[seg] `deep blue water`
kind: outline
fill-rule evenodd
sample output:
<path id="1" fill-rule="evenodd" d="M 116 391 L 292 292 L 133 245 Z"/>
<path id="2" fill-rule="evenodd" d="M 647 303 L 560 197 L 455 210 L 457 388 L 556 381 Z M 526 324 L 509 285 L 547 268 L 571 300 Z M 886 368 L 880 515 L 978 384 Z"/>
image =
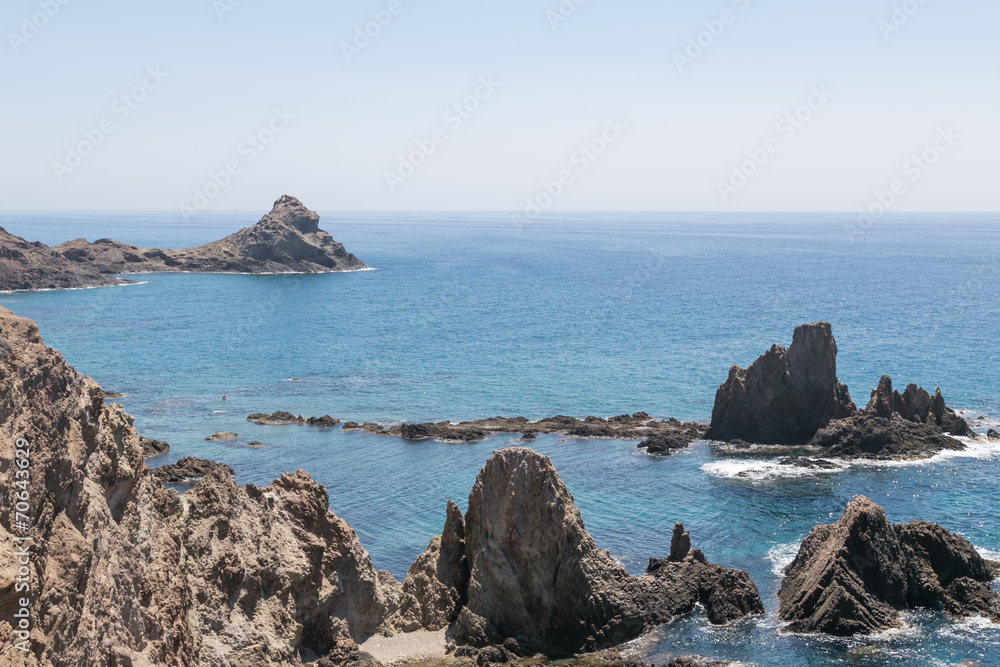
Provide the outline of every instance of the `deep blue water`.
<path id="1" fill-rule="evenodd" d="M 325 214 L 321 224 L 375 271 L 317 276 L 150 275 L 133 287 L 0 295 L 1 304 L 38 322 L 46 342 L 120 398 L 142 434 L 170 441 L 173 450 L 153 465 L 193 454 L 229 463 L 242 481 L 265 484 L 285 470 L 304 468 L 329 489 L 333 511 L 352 524 L 376 564 L 399 578 L 442 525 L 447 498 L 464 504 L 477 472 L 493 450 L 511 443 L 505 436 L 475 445 L 423 443 L 300 427 L 261 427 L 245 422 L 247 413 L 278 410 L 364 421 L 467 419 L 498 415 L 611 415 L 642 410 L 656 416 L 708 420 L 716 388 L 732 363 L 748 364 L 773 343 L 787 344 L 796 325 L 823 319 L 832 322 L 840 349 L 839 375 L 862 405 L 882 374 L 942 390 L 951 405 L 987 417 L 980 430 L 1000 419 L 1000 215 L 897 215 L 852 239 L 849 215 L 632 214 L 555 216 L 518 230 L 501 215 Z M 657 659 L 686 652 L 762 665 L 953 665 L 967 659 L 1000 666 L 1000 629 L 923 612 L 909 616 L 905 631 L 849 642 L 777 634 L 777 573 L 813 525 L 835 520 L 853 494 L 864 493 L 883 505 L 892 521 L 926 518 L 963 534 L 983 551 L 1000 553 L 1000 451 L 982 445 L 970 455 L 897 466 L 856 466 L 835 474 L 777 474 L 768 460 L 719 460 L 705 443 L 663 461 L 644 456 L 632 442 L 576 440 L 547 435 L 531 446 L 552 458 L 597 542 L 638 574 L 650 556 L 665 556 L 673 523 L 682 520 L 711 561 L 749 570 L 766 602 L 768 617 L 725 629 L 709 628 L 699 615 L 677 621 L 641 643 L 641 652 Z M 5 214 L 0 225 L 31 240 L 55 243 L 82 236 L 178 248 L 220 238 L 260 217 L 244 213 L 207 214 L 189 225 L 170 214 Z M 267 444 L 263 450 L 203 441 L 222 429 Z"/>

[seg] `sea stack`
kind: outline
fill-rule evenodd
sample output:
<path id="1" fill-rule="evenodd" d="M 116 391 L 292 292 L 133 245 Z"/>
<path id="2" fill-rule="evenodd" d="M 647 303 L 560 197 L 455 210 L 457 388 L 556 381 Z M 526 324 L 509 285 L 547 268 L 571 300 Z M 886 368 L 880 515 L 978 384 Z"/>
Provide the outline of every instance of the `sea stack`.
<path id="1" fill-rule="evenodd" d="M 856 410 L 846 385 L 839 383 L 836 373 L 837 346 L 829 323 L 817 322 L 796 327 L 791 347 L 774 346 L 746 369 L 733 365 L 726 381 L 717 391 L 710 428 L 706 435 L 707 439 L 725 441 L 739 440 L 751 443 L 801 445 L 809 441 L 817 431 L 832 420 L 852 415 Z"/>

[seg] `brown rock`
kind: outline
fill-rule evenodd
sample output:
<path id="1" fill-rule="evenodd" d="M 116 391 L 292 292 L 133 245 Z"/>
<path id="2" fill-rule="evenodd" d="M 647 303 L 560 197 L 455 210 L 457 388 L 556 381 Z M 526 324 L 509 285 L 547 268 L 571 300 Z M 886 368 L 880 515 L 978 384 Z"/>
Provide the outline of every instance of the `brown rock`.
<path id="1" fill-rule="evenodd" d="M 691 541 L 689 533 L 685 530 L 682 523 L 676 523 L 673 531 L 670 551 L 669 560 L 673 562 L 681 562 L 689 553 L 691 549 Z"/>
<path id="2" fill-rule="evenodd" d="M 180 250 L 146 249 L 103 238 L 93 243 L 80 239 L 50 248 L 40 243 L 29 243 L 0 229 L 0 290 L 72 288 L 124 284 L 132 282 L 116 278 L 113 274 L 171 272 L 231 273 L 318 273 L 364 269 L 365 265 L 318 227 L 319 216 L 305 207 L 296 199 L 286 195 L 276 201 L 272 210 L 257 223 L 223 239 L 206 245 Z"/>
<path id="3" fill-rule="evenodd" d="M 399 629 L 408 632 L 420 629 L 435 631 L 448 627 L 456 618 L 465 601 L 469 577 L 469 571 L 465 551 L 465 529 L 462 515 L 456 504 L 449 500 L 447 510 L 447 519 L 441 536 L 434 537 L 423 554 L 411 566 L 403 585 L 403 595 L 398 616 L 393 622 Z"/>
<path id="4" fill-rule="evenodd" d="M 174 464 L 158 467 L 151 470 L 154 476 L 164 483 L 192 483 L 204 477 L 215 470 L 219 470 L 230 477 L 234 475 L 233 470 L 228 466 L 209 460 L 192 457 L 184 457 Z"/>
<path id="5" fill-rule="evenodd" d="M 31 444 L 29 530 L 36 544 L 31 564 L 32 665 L 234 665 L 299 665 L 306 654 L 341 662 L 360 655 L 355 642 L 381 629 L 396 610 L 402 587 L 386 574 L 376 572 L 353 531 L 329 511 L 326 491 L 302 472 L 284 475 L 267 488 L 239 487 L 226 470 L 213 470 L 184 495 L 165 489 L 143 463 L 143 454 L 130 417 L 117 405 L 105 403 L 100 387 L 65 364 L 59 354 L 44 346 L 34 324 L 0 308 L 0 337 L 11 350 L 0 364 L 0 465 L 10 466 L 19 437 Z M 13 609 L 17 597 L 8 572 L 0 567 L 0 609 Z M 13 475 L 0 475 L 0 498 L 14 498 Z M 0 636 L 10 637 L 9 614 L 1 614 Z M 0 544 L 11 544 L 12 534 L 0 523 Z"/>
<path id="6" fill-rule="evenodd" d="M 151 439 L 139 436 L 139 444 L 147 459 L 156 457 L 165 454 L 169 451 L 170 447 L 168 443 L 163 441 Z"/>
<path id="7" fill-rule="evenodd" d="M 986 585 L 996 575 L 993 566 L 982 559 L 968 542 L 938 526 L 918 521 L 891 527 L 881 508 L 866 497 L 858 496 L 851 501 L 836 524 L 817 526 L 804 541 L 796 558 L 787 568 L 779 593 L 779 616 L 790 623 L 787 630 L 798 632 L 820 632 L 841 636 L 873 632 L 898 626 L 898 610 L 915 607 L 931 607 L 941 604 L 956 617 L 1000 609 L 1000 597 Z"/>
<path id="8" fill-rule="evenodd" d="M 234 432 L 218 432 L 208 437 L 204 440 L 209 441 L 232 441 L 238 439 L 238 434 Z"/>
<path id="9" fill-rule="evenodd" d="M 947 431 L 959 435 L 973 435 L 965 421 L 945 404 L 939 388 L 933 396 L 911 383 L 903 394 L 893 390 L 891 378 L 883 375 L 867 407 L 856 415 L 846 419 L 833 421 L 818 432 L 810 442 L 810 446 L 827 448 L 829 456 L 882 459 L 921 458 L 931 456 L 945 450 L 963 451 L 966 445 L 944 433 Z"/>
<path id="10" fill-rule="evenodd" d="M 751 443 L 803 445 L 832 420 L 849 416 L 856 411 L 846 386 L 838 382 L 836 374 L 837 347 L 829 323 L 819 322 L 796 328 L 790 348 L 774 346 L 746 369 L 733 365 L 727 380 L 717 392 L 707 439 L 724 441 L 741 440 Z"/>
<path id="11" fill-rule="evenodd" d="M 553 658 L 616 645 L 640 635 L 645 629 L 667 622 L 677 614 L 691 612 L 699 602 L 705 602 L 712 622 L 727 622 L 744 614 L 764 612 L 759 596 L 746 574 L 708 564 L 699 551 L 690 552 L 681 562 L 652 561 L 648 576 L 633 578 L 592 542 L 571 496 L 547 458 L 527 449 L 514 448 L 495 452 L 479 474 L 468 503 L 465 552 L 471 570 L 466 604 L 459 613 L 455 628 L 456 641 L 480 646 L 500 643 L 512 636 L 525 653 L 540 652 Z"/>
<path id="12" fill-rule="evenodd" d="M 303 424 L 307 421 L 304 417 L 295 415 L 286 411 L 276 411 L 269 415 L 262 413 L 255 413 L 248 416 L 247 420 L 259 425 L 280 425 Z"/>

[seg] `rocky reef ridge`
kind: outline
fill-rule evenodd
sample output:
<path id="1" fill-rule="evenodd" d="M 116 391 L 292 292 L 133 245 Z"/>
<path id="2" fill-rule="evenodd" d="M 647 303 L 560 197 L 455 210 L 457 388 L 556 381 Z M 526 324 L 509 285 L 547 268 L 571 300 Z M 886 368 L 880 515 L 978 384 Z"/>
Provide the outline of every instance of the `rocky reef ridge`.
<path id="1" fill-rule="evenodd" d="M 899 610 L 912 608 L 941 606 L 955 617 L 982 616 L 1000 623 L 1000 597 L 989 584 L 1000 575 L 1000 564 L 983 559 L 967 541 L 937 525 L 921 521 L 890 525 L 882 509 L 866 497 L 856 496 L 835 524 L 816 526 L 803 542 L 795 559 L 787 568 L 779 593 L 779 614 L 789 631 L 847 636 L 870 633 L 899 626 Z"/>
<path id="2" fill-rule="evenodd" d="M 305 207 L 298 199 L 285 195 L 276 201 L 271 211 L 258 222 L 225 238 L 205 245 L 179 250 L 142 248 L 107 239 L 100 239 L 92 243 L 79 239 L 51 247 L 37 242 L 31 243 L 0 229 L 0 291 L 82 288 L 127 284 L 132 281 L 116 278 L 117 274 L 176 272 L 265 274 L 270 273 L 320 273 L 359 270 L 367 267 L 318 226 L 319 216 Z"/>

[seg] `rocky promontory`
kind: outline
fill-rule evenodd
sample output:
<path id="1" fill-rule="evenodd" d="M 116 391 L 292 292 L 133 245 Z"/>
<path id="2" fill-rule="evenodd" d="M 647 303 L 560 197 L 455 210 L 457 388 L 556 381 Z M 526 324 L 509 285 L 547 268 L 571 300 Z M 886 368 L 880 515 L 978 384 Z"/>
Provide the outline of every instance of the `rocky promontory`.
<path id="1" fill-rule="evenodd" d="M 751 445 L 767 445 L 781 448 L 802 447 L 827 456 L 846 458 L 897 459 L 928 457 L 945 450 L 963 450 L 966 446 L 953 436 L 976 437 L 964 419 L 946 405 L 940 389 L 932 395 L 915 384 L 908 385 L 902 394 L 894 390 L 889 376 L 882 377 L 865 409 L 859 411 L 850 397 L 847 386 L 839 382 L 836 375 L 837 346 L 828 322 L 798 326 L 790 348 L 774 346 L 745 370 L 737 366 L 732 367 L 727 381 L 718 388 L 707 438 L 727 442 L 729 450 L 749 449 Z"/>
<path id="2" fill-rule="evenodd" d="M 144 464 L 144 454 L 130 416 L 118 405 L 105 403 L 100 386 L 69 367 L 58 353 L 44 346 L 34 323 L 0 310 L 0 498 L 11 504 L 19 492 L 13 473 L 16 442 L 26 442 L 30 451 L 27 526 L 14 526 L 12 513 L 0 514 L 0 544 L 3 554 L 12 554 L 16 537 L 31 536 L 30 595 L 14 591 L 19 566 L 13 558 L 0 555 L 0 609 L 14 610 L 22 596 L 29 599 L 31 653 L 23 656 L 11 640 L 0 644 L 0 664 L 53 665 L 295 665 L 322 657 L 343 665 L 361 657 L 356 642 L 383 628 L 395 609 L 402 589 L 387 573 L 377 573 L 352 529 L 329 511 L 326 492 L 303 472 L 285 475 L 266 488 L 238 486 L 226 470 L 213 470 L 184 495 L 167 489 Z M 11 613 L 0 614 L 0 636 L 12 638 Z"/>
<path id="3" fill-rule="evenodd" d="M 836 524 L 816 526 L 803 542 L 796 558 L 787 568 L 779 593 L 779 614 L 789 631 L 846 636 L 869 633 L 899 626 L 899 610 L 920 607 L 942 607 L 955 617 L 983 616 L 1000 623 L 1000 595 L 991 589 L 990 582 L 1000 575 L 1000 564 L 984 560 L 967 541 L 937 525 L 921 521 L 891 526 L 882 509 L 867 498 L 860 496 L 853 498 Z"/>
<path id="4" fill-rule="evenodd" d="M 272 210 L 258 222 L 225 238 L 205 245 L 180 250 L 142 248 L 102 238 L 92 243 L 79 239 L 51 247 L 37 242 L 31 243 L 0 229 L 0 291 L 81 288 L 127 284 L 132 281 L 116 278 L 121 274 L 173 272 L 266 274 L 277 273 L 324 273 L 365 269 L 365 265 L 318 226 L 319 216 L 293 197 L 285 195 L 276 201 Z"/>

